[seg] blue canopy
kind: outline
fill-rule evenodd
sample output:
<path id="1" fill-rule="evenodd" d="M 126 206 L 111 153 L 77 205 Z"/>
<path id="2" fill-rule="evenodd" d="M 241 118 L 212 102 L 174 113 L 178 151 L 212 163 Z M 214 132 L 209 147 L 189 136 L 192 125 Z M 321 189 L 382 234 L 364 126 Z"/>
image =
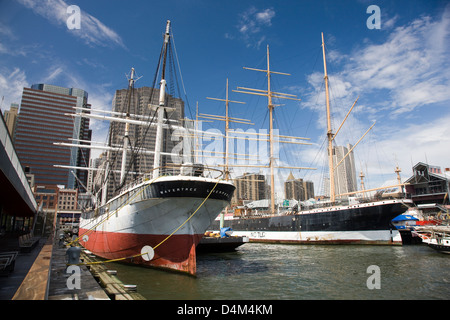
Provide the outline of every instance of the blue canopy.
<path id="1" fill-rule="evenodd" d="M 417 221 L 420 220 L 410 215 L 403 214 L 398 216 L 393 219 L 392 220 L 392 221 L 397 222 L 402 221 L 406 221 L 413 220 Z"/>
<path id="2" fill-rule="evenodd" d="M 229 227 L 224 227 L 226 228 L 221 228 L 220 231 L 220 236 L 223 237 L 221 238 L 228 237 L 230 236 L 226 233 L 233 230 Z"/>

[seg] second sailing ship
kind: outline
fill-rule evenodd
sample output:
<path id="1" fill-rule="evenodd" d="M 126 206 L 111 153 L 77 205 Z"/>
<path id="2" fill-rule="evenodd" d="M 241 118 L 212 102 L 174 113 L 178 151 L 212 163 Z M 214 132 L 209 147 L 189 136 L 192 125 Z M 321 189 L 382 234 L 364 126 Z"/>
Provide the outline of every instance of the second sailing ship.
<path id="1" fill-rule="evenodd" d="M 394 199 L 378 201 L 363 201 L 353 204 L 343 205 L 335 201 L 334 181 L 333 144 L 336 133 L 332 132 L 330 117 L 330 108 L 328 86 L 328 78 L 325 55 L 325 46 L 322 33 L 322 40 L 324 67 L 324 73 L 328 127 L 327 131 L 330 181 L 330 201 L 324 206 L 316 208 L 300 210 L 286 214 L 277 214 L 275 211 L 273 170 L 274 166 L 274 158 L 272 152 L 270 157 L 271 181 L 271 197 L 268 212 L 263 214 L 233 215 L 226 215 L 216 219 L 210 229 L 216 230 L 220 227 L 230 227 L 233 231 L 233 235 L 246 236 L 254 242 L 321 244 L 402 244 L 401 237 L 397 229 L 392 225 L 391 220 L 407 210 L 408 206 L 412 204 L 411 199 Z M 270 73 L 277 73 L 270 70 L 269 53 L 267 51 L 267 70 L 256 70 L 267 72 L 268 90 L 256 90 L 250 93 L 268 96 L 269 103 L 270 121 L 270 131 L 272 131 L 272 112 L 273 108 L 271 98 L 281 94 L 270 91 Z M 271 138 L 270 143 L 274 143 Z"/>

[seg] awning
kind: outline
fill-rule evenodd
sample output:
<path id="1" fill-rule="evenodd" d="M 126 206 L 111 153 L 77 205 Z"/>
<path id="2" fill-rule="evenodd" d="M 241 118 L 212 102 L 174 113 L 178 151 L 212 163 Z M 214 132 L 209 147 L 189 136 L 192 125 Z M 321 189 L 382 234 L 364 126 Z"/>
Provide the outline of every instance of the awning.
<path id="1" fill-rule="evenodd" d="M 413 220 L 418 221 L 419 219 L 414 217 L 414 216 L 403 214 L 398 216 L 391 220 L 394 222 L 403 221 L 411 221 Z"/>

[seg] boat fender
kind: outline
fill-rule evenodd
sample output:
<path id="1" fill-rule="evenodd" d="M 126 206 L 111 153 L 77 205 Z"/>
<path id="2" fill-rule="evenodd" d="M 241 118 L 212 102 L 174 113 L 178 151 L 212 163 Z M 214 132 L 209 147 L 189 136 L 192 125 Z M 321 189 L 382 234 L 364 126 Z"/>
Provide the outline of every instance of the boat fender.
<path id="1" fill-rule="evenodd" d="M 147 245 L 141 249 L 141 257 L 146 261 L 151 261 L 153 259 L 154 255 L 154 251 L 152 247 Z"/>

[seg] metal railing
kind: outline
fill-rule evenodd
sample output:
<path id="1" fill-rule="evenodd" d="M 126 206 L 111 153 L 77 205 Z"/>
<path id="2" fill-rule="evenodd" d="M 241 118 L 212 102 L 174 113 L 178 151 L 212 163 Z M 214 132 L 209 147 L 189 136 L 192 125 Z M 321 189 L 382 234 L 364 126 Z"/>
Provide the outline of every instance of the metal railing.
<path id="1" fill-rule="evenodd" d="M 137 185 L 142 183 L 153 179 L 153 171 L 159 168 L 159 176 L 185 176 L 202 177 L 214 179 L 218 179 L 224 176 L 224 172 L 221 170 L 197 164 L 173 164 L 161 167 L 153 169 L 143 174 L 138 178 L 124 186 L 121 190 L 128 190 Z"/>

